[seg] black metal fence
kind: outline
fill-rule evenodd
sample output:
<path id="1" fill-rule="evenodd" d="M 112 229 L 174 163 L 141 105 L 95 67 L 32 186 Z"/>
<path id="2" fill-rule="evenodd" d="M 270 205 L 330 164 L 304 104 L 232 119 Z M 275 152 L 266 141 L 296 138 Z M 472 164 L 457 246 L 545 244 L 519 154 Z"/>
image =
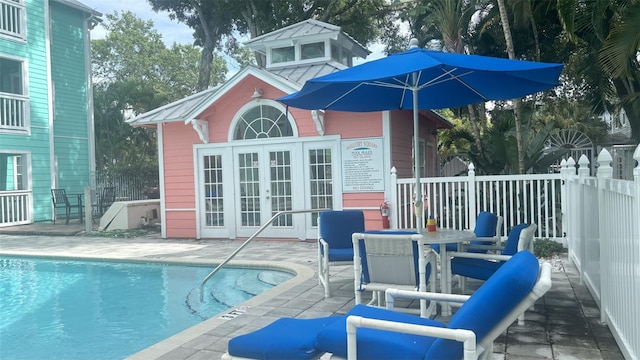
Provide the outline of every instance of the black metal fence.
<path id="1" fill-rule="evenodd" d="M 137 173 L 128 169 L 124 171 L 119 172 L 113 171 L 108 172 L 104 171 L 97 171 L 95 177 L 97 193 L 100 193 L 103 188 L 108 187 L 116 187 L 116 201 L 141 200 L 159 198 L 158 187 L 159 182 L 158 171 L 141 171 Z"/>

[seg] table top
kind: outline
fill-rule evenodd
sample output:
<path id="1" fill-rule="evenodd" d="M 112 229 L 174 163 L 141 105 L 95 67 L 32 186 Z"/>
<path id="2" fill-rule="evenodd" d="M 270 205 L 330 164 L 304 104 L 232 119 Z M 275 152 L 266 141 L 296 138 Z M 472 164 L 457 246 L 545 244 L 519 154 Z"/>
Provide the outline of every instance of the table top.
<path id="1" fill-rule="evenodd" d="M 438 228 L 436 232 L 428 232 L 424 228 L 421 233 L 424 237 L 424 242 L 427 244 L 436 244 L 457 243 L 469 241 L 476 239 L 475 233 L 471 231 L 441 228 L 443 229 Z M 389 233 L 389 235 L 415 234 L 417 234 L 415 229 L 384 229 L 386 230 L 366 231 L 362 233 L 375 234 L 382 234 Z"/>
<path id="2" fill-rule="evenodd" d="M 449 229 L 439 229 L 435 232 L 428 232 L 425 230 L 423 230 L 422 235 L 424 235 L 426 243 L 436 243 L 440 244 L 451 243 L 455 243 L 473 240 L 477 237 L 475 235 L 472 231 Z"/>

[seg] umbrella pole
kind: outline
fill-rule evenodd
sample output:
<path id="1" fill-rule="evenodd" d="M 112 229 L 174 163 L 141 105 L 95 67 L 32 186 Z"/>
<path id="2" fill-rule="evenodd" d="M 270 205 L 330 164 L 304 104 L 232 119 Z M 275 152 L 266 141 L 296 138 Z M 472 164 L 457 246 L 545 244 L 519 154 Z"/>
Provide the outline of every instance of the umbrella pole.
<path id="1" fill-rule="evenodd" d="M 419 115 L 418 98 L 417 77 L 417 73 L 412 73 L 413 86 L 412 90 L 413 102 L 413 116 L 414 138 L 414 165 L 415 187 L 415 205 L 416 227 L 418 233 L 422 232 L 424 225 L 422 221 L 423 215 L 422 215 L 424 207 L 423 204 L 423 198 L 420 180 L 420 166 L 421 155 L 419 151 Z"/>

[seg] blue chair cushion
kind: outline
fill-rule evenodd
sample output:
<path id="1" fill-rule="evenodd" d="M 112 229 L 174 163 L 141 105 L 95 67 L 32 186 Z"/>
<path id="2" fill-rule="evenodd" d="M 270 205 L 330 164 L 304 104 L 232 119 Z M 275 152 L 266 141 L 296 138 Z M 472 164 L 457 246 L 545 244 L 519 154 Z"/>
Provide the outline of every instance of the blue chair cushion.
<path id="1" fill-rule="evenodd" d="M 539 269 L 538 259 L 531 253 L 527 251 L 521 251 L 515 255 L 497 270 L 455 313 L 448 324 L 449 329 L 460 328 L 474 331 L 477 343 L 481 342 L 487 334 L 515 308 L 531 291 L 537 280 Z M 451 340 L 437 339 L 429 349 L 426 355 L 426 359 L 461 359 L 463 355 L 462 343 Z"/>
<path id="2" fill-rule="evenodd" d="M 352 234 L 358 232 L 363 232 L 365 228 L 364 212 L 360 210 L 333 210 L 331 211 L 324 211 L 320 213 L 319 218 L 320 223 L 319 230 L 319 236 L 329 243 L 330 249 L 352 249 Z M 353 255 L 351 253 L 351 261 Z"/>
<path id="3" fill-rule="evenodd" d="M 478 214 L 475 227 L 474 232 L 477 237 L 494 237 L 496 234 L 496 228 L 498 219 L 497 215 L 490 212 L 483 211 Z"/>
<path id="4" fill-rule="evenodd" d="M 353 248 L 334 248 L 330 245 L 329 249 L 328 254 L 329 261 L 333 262 L 338 261 L 353 261 L 353 255 L 354 257 Z"/>
<path id="5" fill-rule="evenodd" d="M 339 321 L 342 316 L 331 316 L 313 319 L 304 319 L 282 318 L 277 320 L 265 327 L 248 334 L 237 336 L 228 341 L 228 353 L 235 357 L 243 357 L 255 359 L 311 359 L 322 353 L 314 347 L 318 333 L 333 323 Z"/>
<path id="6" fill-rule="evenodd" d="M 489 279 L 504 262 L 502 261 L 492 261 L 481 259 L 479 259 L 457 257 L 451 259 L 451 270 L 452 274 L 455 274 L 476 279 L 485 280 Z"/>
<path id="7" fill-rule="evenodd" d="M 357 333 L 357 341 L 358 359 L 424 359 L 425 353 L 435 340 L 435 338 L 364 328 L 358 328 Z M 437 321 L 423 318 L 417 316 L 364 305 L 356 305 L 345 316 L 341 316 L 339 321 L 335 322 L 319 332 L 316 342 L 317 349 L 345 358 L 347 357 L 347 347 L 346 318 L 350 315 L 356 315 L 368 318 L 395 321 L 411 324 L 427 325 L 441 327 L 445 325 Z"/>
<path id="8" fill-rule="evenodd" d="M 513 255 L 517 252 L 520 235 L 521 231 L 527 228 L 530 224 L 522 223 L 513 227 L 509 233 L 507 241 L 504 248 L 502 252 L 503 255 Z"/>

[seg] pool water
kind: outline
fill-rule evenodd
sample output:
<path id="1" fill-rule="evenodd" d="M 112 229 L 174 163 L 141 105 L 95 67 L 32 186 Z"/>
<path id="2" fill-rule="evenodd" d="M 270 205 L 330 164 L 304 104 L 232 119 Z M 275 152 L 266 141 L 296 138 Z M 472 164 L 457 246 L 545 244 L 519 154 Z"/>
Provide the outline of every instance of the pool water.
<path id="1" fill-rule="evenodd" d="M 204 293 L 204 301 L 200 301 L 199 285 L 203 278 L 211 271 L 212 267 L 141 263 L 86 261 L 75 261 L 9 257 L 0 257 L 0 359 L 122 359 L 215 315 L 293 277 L 290 273 L 275 270 L 224 268 L 207 283 Z"/>

